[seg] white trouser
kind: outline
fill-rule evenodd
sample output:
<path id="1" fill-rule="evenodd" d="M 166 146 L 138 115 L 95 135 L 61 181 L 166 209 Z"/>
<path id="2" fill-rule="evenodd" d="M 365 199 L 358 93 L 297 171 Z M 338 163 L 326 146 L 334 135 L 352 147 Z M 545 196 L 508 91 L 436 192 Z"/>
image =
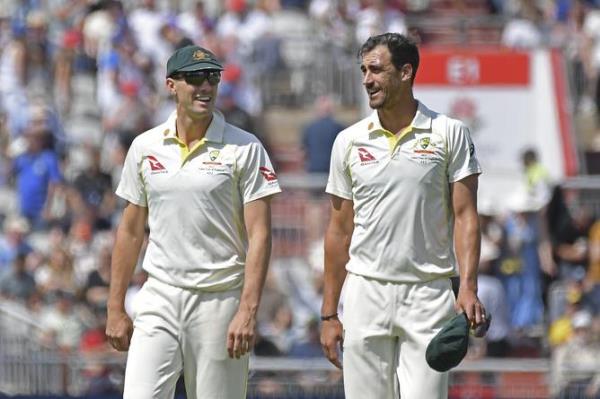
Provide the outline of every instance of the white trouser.
<path id="1" fill-rule="evenodd" d="M 177 379 L 183 371 L 187 395 L 189 399 L 245 399 L 248 374 L 248 354 L 239 359 L 229 359 L 226 347 L 228 326 L 239 306 L 240 291 L 210 292 L 178 288 L 161 282 L 150 277 L 134 299 L 134 330 L 128 355 L 125 376 L 124 399 L 173 399 Z"/>
<path id="2" fill-rule="evenodd" d="M 404 399 L 446 399 L 448 391 L 448 373 L 440 373 L 430 368 L 425 359 L 426 348 L 430 340 L 455 313 L 454 306 L 455 301 L 449 278 L 445 278 L 423 283 L 395 283 L 367 278 L 349 273 L 346 281 L 344 307 L 344 336 L 343 367 L 345 395 L 347 399 L 391 399 L 400 397 Z"/>

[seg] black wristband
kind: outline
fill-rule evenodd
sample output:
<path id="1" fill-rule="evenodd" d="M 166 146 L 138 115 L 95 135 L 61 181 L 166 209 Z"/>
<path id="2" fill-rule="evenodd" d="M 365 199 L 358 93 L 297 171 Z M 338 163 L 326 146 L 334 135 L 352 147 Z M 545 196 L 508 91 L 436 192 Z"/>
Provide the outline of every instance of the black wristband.
<path id="1" fill-rule="evenodd" d="M 332 319 L 337 318 L 338 314 L 337 311 L 336 313 L 329 315 L 319 317 L 321 318 L 321 321 L 327 321 Z"/>

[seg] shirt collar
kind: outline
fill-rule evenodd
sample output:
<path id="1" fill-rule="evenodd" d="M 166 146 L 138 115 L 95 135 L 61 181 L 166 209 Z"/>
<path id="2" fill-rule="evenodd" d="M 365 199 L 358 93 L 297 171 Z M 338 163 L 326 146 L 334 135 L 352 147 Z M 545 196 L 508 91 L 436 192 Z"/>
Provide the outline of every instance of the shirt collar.
<path id="1" fill-rule="evenodd" d="M 213 113 L 213 117 L 205 135 L 205 140 L 213 142 L 222 143 L 225 129 L 225 121 L 224 117 L 220 111 L 214 109 Z M 164 139 L 178 139 L 176 132 L 176 126 L 177 112 L 173 111 L 164 124 L 163 135 Z"/>
<path id="2" fill-rule="evenodd" d="M 423 103 L 417 100 L 418 101 L 418 105 L 416 113 L 412 121 L 410 126 L 416 129 L 423 130 L 430 130 L 432 123 L 432 116 L 433 112 L 426 107 Z M 377 110 L 374 110 L 368 120 L 367 128 L 370 133 L 374 133 L 380 131 L 385 131 L 380 122 Z"/>

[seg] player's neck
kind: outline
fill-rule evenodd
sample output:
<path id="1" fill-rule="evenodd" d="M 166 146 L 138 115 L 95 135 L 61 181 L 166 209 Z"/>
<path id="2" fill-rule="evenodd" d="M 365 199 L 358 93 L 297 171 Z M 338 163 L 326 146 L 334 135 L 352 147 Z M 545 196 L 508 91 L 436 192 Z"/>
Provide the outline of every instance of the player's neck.
<path id="1" fill-rule="evenodd" d="M 189 146 L 204 137 L 213 118 L 212 113 L 209 117 L 200 119 L 193 119 L 184 114 L 180 115 L 178 114 L 176 122 L 177 134 L 178 138 Z"/>
<path id="2" fill-rule="evenodd" d="M 382 127 L 391 132 L 397 134 L 412 123 L 418 107 L 418 102 L 412 97 L 410 97 L 389 108 L 384 108 L 378 109 L 378 116 Z"/>

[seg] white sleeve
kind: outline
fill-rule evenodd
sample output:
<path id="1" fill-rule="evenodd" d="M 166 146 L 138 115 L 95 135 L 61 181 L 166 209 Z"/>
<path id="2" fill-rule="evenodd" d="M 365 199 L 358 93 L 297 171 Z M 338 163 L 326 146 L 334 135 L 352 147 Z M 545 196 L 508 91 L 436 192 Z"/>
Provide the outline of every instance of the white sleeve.
<path id="1" fill-rule="evenodd" d="M 244 153 L 240 160 L 240 176 L 239 187 L 244 204 L 245 203 L 267 196 L 281 192 L 277 176 L 266 151 L 260 142 L 255 141 L 250 143 L 243 149 Z"/>
<path id="2" fill-rule="evenodd" d="M 448 174 L 449 182 L 453 183 L 473 174 L 480 174 L 482 171 L 476 156 L 476 149 L 471 139 L 469 130 L 463 123 L 457 122 L 453 127 L 449 129 L 448 136 L 448 153 L 449 158 L 448 167 Z"/>
<path id="3" fill-rule="evenodd" d="M 349 165 L 347 159 L 348 158 L 349 146 L 348 140 L 341 134 L 339 134 L 336 139 L 332 148 L 329 177 L 327 183 L 326 192 L 345 199 L 352 200 L 352 182 Z"/>
<path id="4" fill-rule="evenodd" d="M 147 202 L 145 186 L 141 173 L 141 169 L 143 158 L 139 150 L 135 140 L 130 147 L 127 153 L 122 172 L 120 181 L 116 190 L 116 194 L 120 197 L 136 205 L 147 207 Z"/>

